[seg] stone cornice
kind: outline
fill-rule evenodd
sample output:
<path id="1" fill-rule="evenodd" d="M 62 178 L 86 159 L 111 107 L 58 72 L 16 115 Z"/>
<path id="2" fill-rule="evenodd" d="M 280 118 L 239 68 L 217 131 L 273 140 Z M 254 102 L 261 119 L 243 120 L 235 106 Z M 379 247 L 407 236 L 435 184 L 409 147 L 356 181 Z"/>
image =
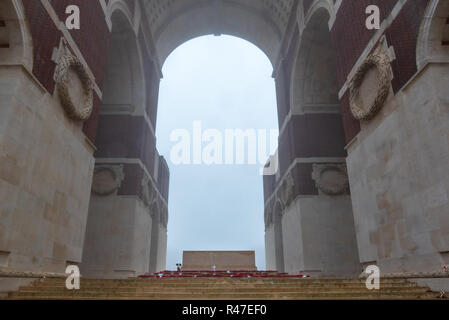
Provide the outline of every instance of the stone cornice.
<path id="1" fill-rule="evenodd" d="M 265 207 L 269 205 L 271 201 L 275 198 L 279 190 L 284 183 L 284 182 L 289 176 L 291 172 L 297 164 L 315 164 L 313 163 L 320 164 L 327 164 L 346 163 L 346 159 L 337 157 L 315 157 L 311 158 L 297 158 L 293 161 L 280 179 L 276 182 L 276 186 L 271 195 L 267 199 L 264 204 Z"/>
<path id="2" fill-rule="evenodd" d="M 149 179 L 149 181 L 156 192 L 157 195 L 161 202 L 167 207 L 169 207 L 168 206 L 167 202 L 160 192 L 158 186 L 156 182 L 146 167 L 140 159 L 134 158 L 96 158 L 96 164 L 100 165 L 104 165 L 109 164 L 107 165 L 128 164 L 136 164 L 140 166 L 145 173 Z"/>

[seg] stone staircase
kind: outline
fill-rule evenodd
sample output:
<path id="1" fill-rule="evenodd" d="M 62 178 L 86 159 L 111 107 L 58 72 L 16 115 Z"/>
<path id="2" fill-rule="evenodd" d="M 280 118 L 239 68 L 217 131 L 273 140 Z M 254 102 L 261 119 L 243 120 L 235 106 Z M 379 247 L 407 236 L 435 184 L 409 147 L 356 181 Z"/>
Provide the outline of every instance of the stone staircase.
<path id="1" fill-rule="evenodd" d="M 364 281 L 357 279 L 327 279 L 292 277 L 267 277 L 213 278 L 203 277 L 195 278 L 173 277 L 148 277 L 117 280 L 97 279 L 80 279 L 80 290 L 67 290 L 65 286 L 65 279 L 57 278 L 49 278 L 37 280 L 29 286 L 21 287 L 18 292 L 10 293 L 7 299 L 20 300 L 24 299 L 91 300 L 128 299 L 139 300 L 143 299 L 150 300 L 270 300 L 335 299 L 432 299 L 437 298 L 438 294 L 405 279 L 381 279 L 381 290 L 367 290 Z"/>

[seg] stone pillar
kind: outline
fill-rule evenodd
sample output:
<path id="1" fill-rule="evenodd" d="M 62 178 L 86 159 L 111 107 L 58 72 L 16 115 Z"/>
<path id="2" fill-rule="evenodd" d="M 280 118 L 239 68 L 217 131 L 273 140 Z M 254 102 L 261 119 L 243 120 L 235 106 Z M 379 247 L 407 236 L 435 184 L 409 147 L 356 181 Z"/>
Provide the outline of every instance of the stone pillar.
<path id="1" fill-rule="evenodd" d="M 155 122 L 149 115 L 156 117 L 157 97 L 154 92 L 158 86 L 159 78 L 147 52 L 143 37 L 137 37 L 132 26 L 120 10 L 112 14 L 112 33 L 104 83 L 102 104 L 99 115 L 95 157 L 96 161 L 88 223 L 82 268 L 83 275 L 91 277 L 123 277 L 136 276 L 153 270 L 158 263 L 158 246 L 166 246 L 166 242 L 159 240 L 160 218 L 160 210 L 167 207 L 169 174 L 165 160 L 156 151 Z"/>
<path id="2" fill-rule="evenodd" d="M 348 168 L 353 196 L 353 203 L 360 259 L 364 265 L 377 264 L 382 273 L 421 272 L 432 272 L 442 270 L 442 266 L 449 264 L 449 130 L 449 104 L 448 85 L 449 63 L 431 62 L 418 73 L 406 87 L 394 95 L 391 88 L 388 97 L 378 113 L 370 120 L 362 122 L 362 128 L 357 138 L 348 148 Z M 368 77 L 363 81 L 369 81 Z"/>
<path id="3" fill-rule="evenodd" d="M 276 73 L 278 104 L 278 113 L 280 121 L 279 153 L 279 166 L 277 175 L 264 177 L 265 202 L 267 239 L 273 242 L 266 244 L 268 252 L 274 253 L 277 270 L 292 273 L 305 273 L 322 276 L 349 276 L 358 275 L 361 271 L 358 258 L 354 224 L 346 166 L 345 142 L 339 105 L 336 67 L 335 58 L 327 22 L 329 18 L 327 11 L 321 8 L 313 15 L 302 33 L 296 30 L 284 59 L 280 64 Z"/>
<path id="4" fill-rule="evenodd" d="M 32 73 L 33 67 L 33 51 L 31 38 L 21 2 L 6 0 L 0 3 L 0 171 L 0 267 L 11 270 L 56 272 L 64 273 L 67 264 L 79 264 L 81 260 L 89 197 L 89 189 L 94 165 L 93 148 L 82 132 L 83 121 L 67 114 L 67 101 L 61 101 L 58 91 L 53 93 L 55 83 L 52 78 L 56 63 L 44 58 L 35 63 L 35 70 L 45 70 L 50 72 L 48 87 L 42 84 L 39 77 Z M 72 101 L 84 101 L 81 95 L 93 93 L 88 86 L 74 89 L 65 87 Z M 74 88 L 86 83 L 86 78 L 81 79 L 80 74 L 86 70 L 84 65 L 77 73 L 64 74 L 72 80 Z M 76 106 L 89 109 L 91 105 L 87 101 Z"/>

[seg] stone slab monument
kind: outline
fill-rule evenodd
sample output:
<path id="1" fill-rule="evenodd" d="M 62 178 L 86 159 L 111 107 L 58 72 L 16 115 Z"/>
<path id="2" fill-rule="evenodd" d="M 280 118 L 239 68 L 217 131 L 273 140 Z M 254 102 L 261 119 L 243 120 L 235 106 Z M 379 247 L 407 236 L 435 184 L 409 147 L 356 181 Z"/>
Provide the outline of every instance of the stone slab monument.
<path id="1" fill-rule="evenodd" d="M 214 265 L 216 270 L 257 270 L 255 263 L 255 251 L 183 251 L 183 270 L 187 271 L 192 270 L 213 270 Z"/>

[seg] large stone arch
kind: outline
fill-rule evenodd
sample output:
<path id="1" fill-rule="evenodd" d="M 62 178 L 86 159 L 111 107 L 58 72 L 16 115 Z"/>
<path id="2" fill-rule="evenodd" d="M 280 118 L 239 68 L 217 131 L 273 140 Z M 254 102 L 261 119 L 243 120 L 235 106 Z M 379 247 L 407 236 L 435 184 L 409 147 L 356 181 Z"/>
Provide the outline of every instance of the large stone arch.
<path id="1" fill-rule="evenodd" d="M 274 5 L 269 3 L 271 1 L 250 2 L 238 0 L 232 1 L 170 1 L 166 4 L 157 5 L 157 0 L 147 2 L 147 10 L 150 14 L 150 23 L 153 29 L 153 36 L 162 64 L 171 52 L 184 42 L 199 36 L 211 34 L 217 35 L 225 34 L 245 39 L 260 48 L 269 58 L 274 66 L 282 38 L 282 33 L 288 19 L 283 16 L 288 14 L 288 9 L 293 4 L 288 0 Z"/>
<path id="2" fill-rule="evenodd" d="M 297 19 L 298 19 L 300 31 L 302 32 L 312 19 L 315 20 L 315 13 L 324 11 L 327 12 L 328 16 L 327 22 L 330 27 L 335 19 L 336 15 L 335 10 L 335 5 L 333 0 L 314 0 L 307 9 L 308 10 L 304 11 L 304 1 L 302 0 L 302 5 L 298 9 Z M 300 15 L 300 9 L 303 12 Z M 302 22 L 301 20 L 302 17 Z"/>
<path id="3" fill-rule="evenodd" d="M 449 45 L 443 45 L 444 36 L 449 37 L 448 33 L 449 5 L 449 1 L 439 0 L 433 0 L 429 2 L 420 30 L 420 31 L 417 43 L 417 65 L 420 70 L 427 62 L 440 62 L 449 63 Z"/>
<path id="4" fill-rule="evenodd" d="M 28 70 L 32 70 L 33 62 L 33 48 L 32 39 L 25 16 L 23 6 L 21 0 L 7 0 L 0 2 L 0 64 L 15 65 L 20 64 L 25 66 Z"/>

